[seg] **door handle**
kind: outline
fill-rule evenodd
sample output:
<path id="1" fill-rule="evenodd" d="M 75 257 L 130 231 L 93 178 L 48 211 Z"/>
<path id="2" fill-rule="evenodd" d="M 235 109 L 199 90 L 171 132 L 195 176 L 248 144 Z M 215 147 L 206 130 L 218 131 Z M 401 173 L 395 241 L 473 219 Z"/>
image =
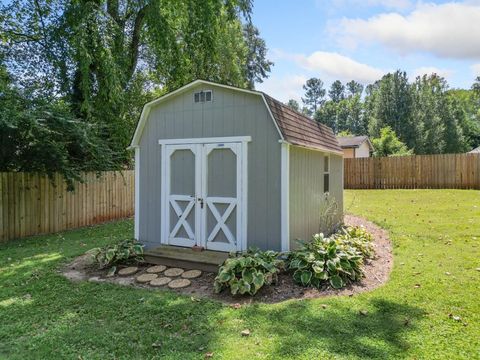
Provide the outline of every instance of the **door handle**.
<path id="1" fill-rule="evenodd" d="M 198 198 L 198 200 L 200 203 L 201 208 L 202 210 L 204 206 L 204 202 L 203 198 Z"/>

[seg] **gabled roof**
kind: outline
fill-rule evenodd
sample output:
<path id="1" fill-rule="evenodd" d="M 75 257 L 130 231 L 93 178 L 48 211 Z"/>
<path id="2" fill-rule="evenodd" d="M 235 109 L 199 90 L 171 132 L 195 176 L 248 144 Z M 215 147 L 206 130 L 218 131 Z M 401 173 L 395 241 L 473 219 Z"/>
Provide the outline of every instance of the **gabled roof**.
<path id="1" fill-rule="evenodd" d="M 293 145 L 301 146 L 328 152 L 342 154 L 342 150 L 335 136 L 330 128 L 311 119 L 291 109 L 279 101 L 262 92 L 239 88 L 227 85 L 201 80 L 196 80 L 157 99 L 145 104 L 138 122 L 129 148 L 133 148 L 138 147 L 143 130 L 149 114 L 152 107 L 174 96 L 182 93 L 194 86 L 200 84 L 211 85 L 261 96 L 270 114 L 281 139 Z"/>
<path id="2" fill-rule="evenodd" d="M 357 148 L 365 142 L 367 142 L 371 150 L 373 147 L 368 137 L 369 136 L 347 136 L 345 137 L 337 137 L 337 139 L 339 143 L 342 148 Z"/>
<path id="3" fill-rule="evenodd" d="M 470 151 L 469 152 L 469 153 L 473 153 L 475 154 L 480 153 L 480 146 Z"/>

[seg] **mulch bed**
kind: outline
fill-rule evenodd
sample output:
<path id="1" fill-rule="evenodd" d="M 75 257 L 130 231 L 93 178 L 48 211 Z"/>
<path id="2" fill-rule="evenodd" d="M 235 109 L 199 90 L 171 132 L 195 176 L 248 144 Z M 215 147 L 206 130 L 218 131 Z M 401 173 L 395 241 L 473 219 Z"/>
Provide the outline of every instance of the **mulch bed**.
<path id="1" fill-rule="evenodd" d="M 350 285 L 342 289 L 338 290 L 328 287 L 324 289 L 305 288 L 294 283 L 290 274 L 279 274 L 278 284 L 262 288 L 254 297 L 246 296 L 232 296 L 227 290 L 219 294 L 214 294 L 213 284 L 216 274 L 203 272 L 201 276 L 191 280 L 191 286 L 179 289 L 171 289 L 167 286 L 161 287 L 154 287 L 147 284 L 141 284 L 135 281 L 136 277 L 142 274 L 147 274 L 146 270 L 151 264 L 139 264 L 137 274 L 130 276 L 119 276 L 107 277 L 105 272 L 94 268 L 89 256 L 83 255 L 77 258 L 61 272 L 72 281 L 86 281 L 117 284 L 152 289 L 159 291 L 174 291 L 179 293 L 201 298 L 209 298 L 232 304 L 242 304 L 258 302 L 265 303 L 276 303 L 291 299 L 304 299 L 328 296 L 351 296 L 358 293 L 372 290 L 386 283 L 393 265 L 392 246 L 389 240 L 387 232 L 376 225 L 362 218 L 346 215 L 344 220 L 347 225 L 363 226 L 373 235 L 376 254 L 375 259 L 367 261 L 363 268 L 365 276 L 361 281 Z"/>

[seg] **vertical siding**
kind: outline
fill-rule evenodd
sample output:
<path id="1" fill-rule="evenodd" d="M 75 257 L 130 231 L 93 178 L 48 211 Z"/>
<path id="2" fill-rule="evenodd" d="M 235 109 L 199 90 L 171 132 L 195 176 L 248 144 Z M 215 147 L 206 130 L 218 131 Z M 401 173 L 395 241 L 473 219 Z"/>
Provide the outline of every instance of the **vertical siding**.
<path id="1" fill-rule="evenodd" d="M 161 223 L 160 213 L 161 203 L 161 148 L 158 144 L 158 139 L 195 138 L 237 136 L 251 136 L 253 141 L 248 144 L 248 227 L 247 236 L 248 246 L 254 246 L 263 249 L 280 249 L 280 151 L 279 135 L 260 96 L 213 86 L 200 85 L 163 103 L 152 109 L 144 129 L 140 143 L 141 149 L 140 214 L 139 239 L 148 247 L 160 245 Z M 193 93 L 202 89 L 213 89 L 213 103 L 193 104 Z"/>
<path id="2" fill-rule="evenodd" d="M 324 183 L 324 159 L 325 153 L 294 146 L 290 146 L 290 203 L 289 207 L 290 215 L 290 245 L 291 249 L 298 247 L 297 239 L 309 240 L 312 235 L 321 231 L 320 216 L 320 209 L 323 197 Z M 338 203 L 340 208 L 343 209 L 343 179 L 342 175 L 343 157 L 336 155 L 330 155 L 330 192 L 335 198 Z"/>

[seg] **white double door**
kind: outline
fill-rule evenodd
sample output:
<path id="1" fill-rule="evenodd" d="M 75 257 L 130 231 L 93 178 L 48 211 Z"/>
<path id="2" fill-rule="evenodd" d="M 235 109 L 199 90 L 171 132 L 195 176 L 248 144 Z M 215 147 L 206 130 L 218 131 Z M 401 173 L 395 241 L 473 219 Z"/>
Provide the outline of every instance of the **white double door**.
<path id="1" fill-rule="evenodd" d="M 244 143 L 225 143 L 177 144 L 165 146 L 163 160 L 165 174 L 163 184 L 164 188 L 163 211 L 164 217 L 162 242 L 171 245 L 188 247 L 199 246 L 212 250 L 223 251 L 241 251 L 243 247 L 241 242 L 244 222 L 243 205 L 244 177 L 242 173 L 244 168 L 243 149 Z"/>

